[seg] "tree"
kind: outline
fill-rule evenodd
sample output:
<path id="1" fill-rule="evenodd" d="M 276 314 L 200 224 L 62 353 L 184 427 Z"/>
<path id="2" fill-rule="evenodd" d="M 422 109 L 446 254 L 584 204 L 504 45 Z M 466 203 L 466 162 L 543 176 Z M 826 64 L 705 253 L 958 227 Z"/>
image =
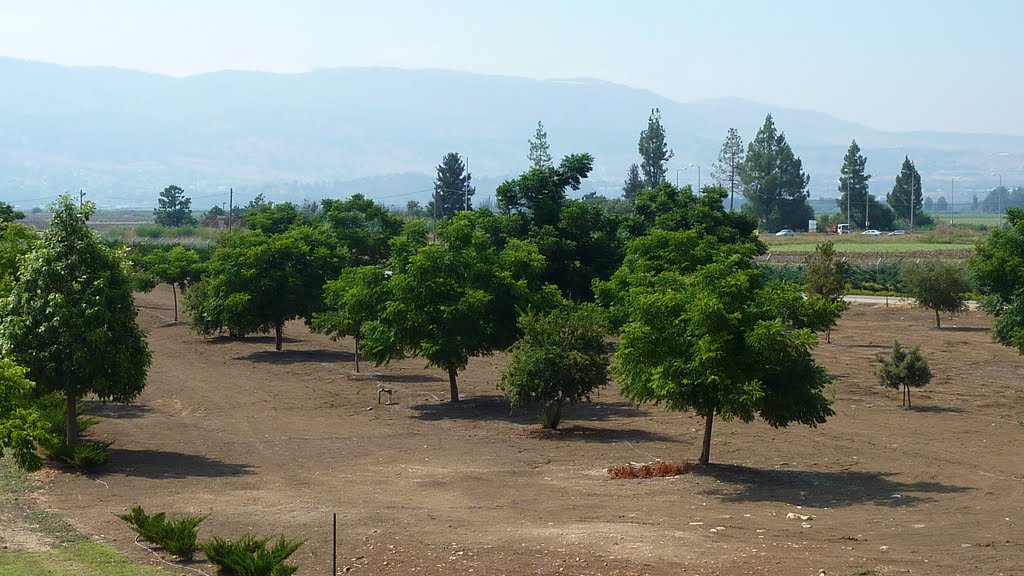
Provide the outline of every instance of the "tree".
<path id="1" fill-rule="evenodd" d="M 360 194 L 356 194 L 344 201 L 325 199 L 321 202 L 321 217 L 327 223 L 332 235 L 350 252 L 354 265 L 373 265 L 385 263 L 390 255 L 390 241 L 401 233 L 403 225 L 402 220 L 382 206 Z"/>
<path id="2" fill-rule="evenodd" d="M 10 223 L 8 224 L 0 224 L 0 298 L 6 296 L 13 287 L 20 272 L 19 262 L 22 257 L 32 251 L 37 240 L 36 232 L 28 226 L 18 223 Z"/>
<path id="3" fill-rule="evenodd" d="M 591 393 L 608 382 L 609 346 L 604 337 L 603 323 L 598 309 L 590 305 L 556 309 L 546 314 L 536 312 L 524 315 L 519 321 L 523 335 L 510 349 L 510 357 L 498 386 L 511 401 L 513 409 L 521 409 L 533 401 L 543 405 L 542 427 L 554 430 L 560 423 L 563 404 L 590 400 Z"/>
<path id="4" fill-rule="evenodd" d="M 866 173 L 866 158 L 861 152 L 859 145 L 853 140 L 844 158 L 838 189 L 841 195 L 836 202 L 840 210 L 844 215 L 849 210 L 851 220 L 850 224 L 856 226 L 863 225 L 864 229 L 872 228 L 885 229 L 891 229 L 896 216 L 892 209 L 878 202 L 875 197 L 868 192 L 871 175 Z"/>
<path id="5" fill-rule="evenodd" d="M 178 322 L 178 292 L 184 293 L 190 284 L 199 279 L 200 273 L 200 257 L 196 251 L 177 245 L 167 250 L 157 249 L 144 258 L 145 269 L 158 280 L 171 285 L 174 304 L 174 321 Z"/>
<path id="6" fill-rule="evenodd" d="M 804 286 L 808 294 L 822 298 L 827 302 L 840 304 L 841 310 L 845 310 L 846 305 L 843 300 L 850 270 L 850 266 L 843 261 L 839 260 L 832 241 L 817 245 L 813 254 L 808 254 L 805 259 L 806 272 L 804 276 Z M 835 322 L 831 322 L 825 329 L 826 341 L 830 343 L 830 334 Z"/>
<path id="7" fill-rule="evenodd" d="M 803 172 L 801 159 L 795 156 L 783 133 L 778 133 L 770 113 L 764 123 L 748 146 L 740 175 L 743 186 L 743 194 L 747 201 L 742 210 L 755 216 L 764 228 L 771 231 L 787 228 L 806 231 L 808 222 L 813 217 L 813 209 L 807 204 L 809 177 Z"/>
<path id="8" fill-rule="evenodd" d="M 300 225 L 275 236 L 252 232 L 222 236 L 207 265 L 204 279 L 190 287 L 185 298 L 185 305 L 191 314 L 190 325 L 199 334 L 209 334 L 227 329 L 231 336 L 241 337 L 251 333 L 266 333 L 273 329 L 275 334 L 275 350 L 281 350 L 283 343 L 283 327 L 285 322 L 298 318 L 311 320 L 314 313 L 323 309 L 323 287 L 326 281 L 339 273 L 347 257 L 344 248 L 339 248 L 324 229 Z"/>
<path id="9" fill-rule="evenodd" d="M 626 179 L 623 185 L 623 197 L 631 204 L 635 202 L 638 194 L 644 187 L 643 179 L 641 178 L 639 166 L 635 163 L 630 165 Z"/>
<path id="10" fill-rule="evenodd" d="M 887 196 L 887 202 L 898 218 L 908 222 L 924 225 L 931 223 L 931 218 L 922 209 L 923 205 L 921 177 L 914 164 L 910 161 L 909 157 L 905 157 L 900 173 L 896 178 L 894 186 Z M 913 198 L 913 218 L 911 218 L 911 198 Z"/>
<path id="11" fill-rule="evenodd" d="M 27 471 L 38 470 L 41 466 L 41 459 L 37 452 L 38 445 L 49 440 L 46 425 L 40 418 L 38 410 L 31 405 L 31 398 L 34 385 L 25 376 L 27 370 L 0 356 L 0 457 L 4 456 L 5 450 L 10 450 L 18 467 Z"/>
<path id="12" fill-rule="evenodd" d="M 926 197 L 923 202 L 923 210 L 925 213 L 930 215 L 934 209 L 934 200 L 930 197 Z"/>
<path id="13" fill-rule="evenodd" d="M 742 139 L 735 128 L 729 128 L 727 136 L 719 153 L 718 160 L 712 167 L 712 178 L 721 186 L 729 190 L 730 205 L 728 210 L 732 211 L 734 207 L 734 198 L 736 187 L 742 184 L 740 176 L 744 160 L 744 153 Z"/>
<path id="14" fill-rule="evenodd" d="M 547 134 L 542 123 L 538 121 L 537 128 L 534 137 L 529 140 L 529 150 L 528 157 L 532 168 L 547 168 L 552 167 L 552 160 L 547 139 Z"/>
<path id="15" fill-rule="evenodd" d="M 308 217 L 300 211 L 296 205 L 290 202 L 275 204 L 271 202 L 261 202 L 246 210 L 245 217 L 246 228 L 259 231 L 266 235 L 281 234 L 294 227 L 307 225 L 309 221 Z"/>
<path id="16" fill-rule="evenodd" d="M 667 170 L 667 163 L 675 154 L 666 144 L 666 134 L 661 122 L 660 109 L 654 108 L 650 115 L 647 128 L 642 131 L 638 143 L 638 150 L 642 159 L 641 168 L 644 179 L 645 188 L 655 188 L 665 181 Z"/>
<path id="17" fill-rule="evenodd" d="M 10 295 L 0 301 L 0 353 L 29 370 L 28 375 L 42 393 L 60 392 L 66 400 L 66 444 L 72 448 L 78 444 L 77 401 L 86 395 L 94 394 L 102 400 L 127 402 L 135 398 L 144 388 L 151 357 L 144 333 L 137 323 L 130 276 L 124 258 L 104 245 L 85 223 L 95 207 L 87 202 L 81 209 L 65 194 L 51 208 L 51 223 L 36 248 L 25 258 L 21 273 Z"/>
<path id="18" fill-rule="evenodd" d="M 390 280 L 390 297 L 379 320 L 367 327 L 364 348 L 367 357 L 380 364 L 404 355 L 421 356 L 431 366 L 444 369 L 448 373 L 452 402 L 459 402 L 457 374 L 467 366 L 471 357 L 488 355 L 511 345 L 519 335 L 517 324 L 519 313 L 534 307 L 545 310 L 561 300 L 555 287 L 542 285 L 540 280 L 545 264 L 535 245 L 512 238 L 499 250 L 485 230 L 493 217 L 484 212 L 459 214 L 440 228 L 438 242 L 421 246 L 407 258 L 396 259 L 393 276 Z"/>
<path id="19" fill-rule="evenodd" d="M 522 214 L 526 219 L 526 227 L 535 229 L 557 225 L 566 202 L 566 189 L 579 190 L 583 180 L 587 178 L 593 167 L 593 158 L 589 153 L 567 155 L 558 166 L 539 169 L 532 169 L 515 179 L 504 182 L 497 188 L 496 193 L 499 210 L 507 214 Z"/>
<path id="20" fill-rule="evenodd" d="M 365 327 L 372 322 L 379 320 L 389 297 L 389 278 L 384 269 L 378 266 L 363 266 L 343 269 L 339 278 L 328 282 L 324 287 L 326 310 L 314 314 L 311 326 L 315 331 L 329 335 L 333 339 L 351 335 L 355 342 L 355 367 L 357 374 L 360 370 L 360 343 L 363 338 Z"/>
<path id="21" fill-rule="evenodd" d="M 434 185 L 434 198 L 427 207 L 435 218 L 451 218 L 456 212 L 471 210 L 472 204 L 471 199 L 475 192 L 475 188 L 470 185 L 471 177 L 461 157 L 456 152 L 450 152 L 443 157 L 442 162 L 436 168 L 437 175 Z"/>
<path id="22" fill-rule="evenodd" d="M 995 340 L 1001 344 L 1015 348 L 1024 355 L 1024 211 L 1012 207 L 1007 213 L 1007 227 L 991 231 L 985 241 L 978 244 L 970 263 L 973 275 L 985 295 L 981 303 L 983 309 L 996 318 L 991 332 Z"/>
<path id="23" fill-rule="evenodd" d="M 881 385 L 890 388 L 898 389 L 902 387 L 903 391 L 902 405 L 909 409 L 911 406 L 910 387 L 919 388 L 928 384 L 932 376 L 927 360 L 921 352 L 919 345 L 909 350 L 903 349 L 898 340 L 894 340 L 891 352 L 888 356 L 879 353 L 877 357 L 881 363 L 876 370 L 876 375 Z"/>
<path id="24" fill-rule="evenodd" d="M 155 220 L 157 224 L 173 227 L 177 227 L 197 224 L 190 209 L 191 198 L 185 197 L 183 189 L 174 185 L 166 187 L 161 193 L 158 202 L 158 208 L 154 209 Z"/>
<path id="25" fill-rule="evenodd" d="M 782 427 L 794 422 L 815 426 L 834 414 L 823 390 L 830 380 L 826 370 L 815 363 L 811 351 L 817 338 L 809 328 L 797 328 L 784 319 L 799 319 L 799 310 L 779 309 L 801 299 L 768 297 L 761 274 L 749 256 L 724 253 L 713 262 L 687 275 L 667 271 L 655 277 L 653 284 L 630 289 L 627 298 L 630 322 L 625 326 L 613 366 L 624 396 L 639 404 L 652 402 L 673 410 L 692 410 L 706 420 L 700 462 L 708 465 L 714 416 L 748 422 L 759 416 L 773 426 Z M 775 286 L 774 291 L 787 290 L 798 296 L 799 288 L 794 284 Z"/>
<path id="26" fill-rule="evenodd" d="M 0 201 L 0 231 L 8 224 L 17 220 L 24 219 L 25 215 L 24 213 L 14 209 L 14 207 L 4 202 Z"/>
<path id="27" fill-rule="evenodd" d="M 901 278 L 904 289 L 916 302 L 919 307 L 931 309 L 935 312 L 936 327 L 941 329 L 940 311 L 954 315 L 966 310 L 966 295 L 972 289 L 963 266 L 959 262 L 945 261 L 936 259 L 913 263 L 905 263 L 902 269 Z"/>
<path id="28" fill-rule="evenodd" d="M 949 204 L 944 196 L 939 196 L 937 200 L 934 201 L 934 213 L 941 214 L 949 210 Z"/>

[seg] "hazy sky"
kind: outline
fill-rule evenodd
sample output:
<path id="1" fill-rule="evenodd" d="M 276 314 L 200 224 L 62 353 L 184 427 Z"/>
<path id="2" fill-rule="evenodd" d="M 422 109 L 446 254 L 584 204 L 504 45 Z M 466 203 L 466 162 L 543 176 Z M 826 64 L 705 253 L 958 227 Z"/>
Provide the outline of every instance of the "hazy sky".
<path id="1" fill-rule="evenodd" d="M 815 109 L 885 130 L 931 129 L 1024 134 L 1024 78 L 1022 74 L 1024 2 L 1007 0 L 969 2 L 941 0 L 834 2 L 826 0 L 725 1 L 497 0 L 370 0 L 356 1 L 278 0 L 0 0 L 0 56 L 82 65 L 114 66 L 180 76 L 231 68 L 295 73 L 321 67 L 374 66 L 453 69 L 539 78 L 592 77 L 644 88 L 681 101 L 732 95 L 781 106 Z"/>

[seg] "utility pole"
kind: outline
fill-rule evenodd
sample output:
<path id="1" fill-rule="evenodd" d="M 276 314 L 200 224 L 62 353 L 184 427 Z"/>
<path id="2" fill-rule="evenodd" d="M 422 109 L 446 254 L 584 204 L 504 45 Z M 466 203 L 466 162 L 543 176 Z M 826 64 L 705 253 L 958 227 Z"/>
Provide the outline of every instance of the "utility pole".
<path id="1" fill-rule="evenodd" d="M 914 211 L 915 205 L 915 189 L 916 181 L 914 175 L 914 170 L 912 169 L 909 174 L 910 178 L 910 232 L 913 232 Z"/>
<path id="2" fill-rule="evenodd" d="M 87 194 L 82 190 L 80 189 L 79 195 L 80 205 L 80 210 L 83 208 L 84 204 L 84 196 Z"/>
<path id="3" fill-rule="evenodd" d="M 999 214 L 999 227 L 1001 230 L 1002 226 L 1003 214 L 1001 207 L 1001 198 L 1003 191 L 1001 173 L 999 176 L 999 187 L 997 190 L 997 211 Z"/>
<path id="4" fill-rule="evenodd" d="M 228 223 L 228 232 L 230 233 L 232 229 L 233 205 L 233 187 L 229 189 L 229 200 Z"/>
<path id="5" fill-rule="evenodd" d="M 869 217 L 869 199 L 870 195 L 866 190 L 865 197 L 865 229 L 869 228 L 870 224 Z"/>
<path id="6" fill-rule="evenodd" d="M 954 198 L 954 182 L 956 178 L 955 176 L 951 178 L 951 185 L 950 208 L 950 225 L 952 228 L 953 224 L 954 206 L 953 202 Z"/>
<path id="7" fill-rule="evenodd" d="M 470 177 L 468 155 L 466 158 L 465 166 L 466 182 L 464 186 L 464 210 L 469 212 L 468 203 L 468 194 L 469 184 L 468 184 Z"/>
<path id="8" fill-rule="evenodd" d="M 847 178 L 846 187 L 848 203 L 847 216 L 847 222 L 848 228 L 851 224 L 851 206 L 850 183 L 850 178 L 848 175 Z"/>

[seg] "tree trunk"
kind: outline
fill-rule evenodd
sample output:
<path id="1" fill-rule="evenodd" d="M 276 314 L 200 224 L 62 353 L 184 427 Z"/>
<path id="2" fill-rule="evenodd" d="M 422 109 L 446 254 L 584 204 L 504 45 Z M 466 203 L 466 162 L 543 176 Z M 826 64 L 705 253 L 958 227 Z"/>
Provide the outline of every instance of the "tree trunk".
<path id="1" fill-rule="evenodd" d="M 936 323 L 936 327 L 940 329 L 941 327 L 939 310 L 937 308 L 935 311 Z"/>
<path id="2" fill-rule="evenodd" d="M 826 337 L 826 343 L 830 343 L 831 342 L 830 337 L 831 333 L 831 329 L 829 328 L 828 327 L 825 331 Z"/>
<path id="3" fill-rule="evenodd" d="M 355 369 L 356 373 L 360 373 L 360 346 L 359 337 L 354 338 L 355 342 Z"/>
<path id="4" fill-rule="evenodd" d="M 176 288 L 174 283 L 172 283 L 172 290 L 174 305 L 174 321 L 178 323 L 178 306 L 177 293 Z"/>
<path id="5" fill-rule="evenodd" d="M 454 368 L 449 368 L 448 372 L 450 383 L 450 398 L 451 402 L 459 402 L 459 395 L 457 383 L 457 372 Z"/>
<path id="6" fill-rule="evenodd" d="M 909 385 L 905 385 L 906 391 L 907 410 L 912 408 L 911 399 L 911 393 Z"/>
<path id="7" fill-rule="evenodd" d="M 700 457 L 700 464 L 705 465 L 709 465 L 711 440 L 713 424 L 714 412 L 711 412 L 706 418 L 702 449 Z"/>
<path id="8" fill-rule="evenodd" d="M 65 387 L 66 403 L 66 434 L 65 445 L 72 447 L 77 446 L 79 433 L 77 418 L 77 396 L 75 386 L 69 382 Z"/>
<path id="9" fill-rule="evenodd" d="M 542 424 L 543 428 L 554 430 L 558 427 L 561 418 L 562 402 L 561 400 L 545 403 Z"/>
<path id="10" fill-rule="evenodd" d="M 278 351 L 282 350 L 283 340 L 283 321 L 279 320 L 275 322 L 275 350 Z"/>

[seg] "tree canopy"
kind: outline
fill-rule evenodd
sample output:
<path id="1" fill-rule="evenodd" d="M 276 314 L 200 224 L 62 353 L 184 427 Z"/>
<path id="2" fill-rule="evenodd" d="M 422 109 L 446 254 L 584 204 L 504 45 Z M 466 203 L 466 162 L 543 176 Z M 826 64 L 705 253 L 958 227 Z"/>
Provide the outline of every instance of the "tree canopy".
<path id="1" fill-rule="evenodd" d="M 907 155 L 901 167 L 900 173 L 896 176 L 895 183 L 892 189 L 887 195 L 887 202 L 895 213 L 897 217 L 909 223 L 924 225 L 932 223 L 932 218 L 922 210 L 923 204 L 921 178 L 919 173 Z M 911 210 L 913 210 L 913 218 L 911 218 Z"/>
<path id="2" fill-rule="evenodd" d="M 644 187 L 644 182 L 640 174 L 640 170 L 638 165 L 634 163 L 629 166 L 626 179 L 623 184 L 623 198 L 631 204 L 636 200 L 638 194 Z"/>
<path id="3" fill-rule="evenodd" d="M 190 284 L 198 280 L 201 273 L 201 261 L 198 252 L 179 245 L 176 245 L 168 249 L 157 249 L 144 257 L 144 264 L 147 271 L 160 281 L 171 285 L 174 304 L 174 321 L 178 322 L 178 292 L 184 293 Z"/>
<path id="4" fill-rule="evenodd" d="M 742 139 L 735 128 L 729 128 L 727 136 L 720 150 L 717 161 L 712 167 L 712 177 L 718 185 L 729 191 L 729 211 L 734 210 L 734 199 L 736 188 L 742 186 L 741 173 L 745 157 Z"/>
<path id="5" fill-rule="evenodd" d="M 170 185 L 161 192 L 158 199 L 158 208 L 154 209 L 155 223 L 167 226 L 176 227 L 191 225 L 195 225 L 196 221 L 191 212 L 191 198 L 186 197 L 183 189 L 175 185 Z"/>
<path id="6" fill-rule="evenodd" d="M 441 163 L 436 168 L 436 177 L 434 185 L 434 197 L 428 207 L 433 217 L 438 218 L 449 218 L 461 211 L 467 211 L 472 209 L 472 198 L 475 193 L 475 189 L 471 184 L 472 177 L 459 153 L 451 152 L 444 156 Z"/>
<path id="7" fill-rule="evenodd" d="M 992 331 L 995 340 L 1003 345 L 1013 347 L 1024 355 L 1024 210 L 1013 208 L 1007 212 L 1007 227 L 992 231 L 984 242 L 979 243 L 970 264 L 974 277 L 985 294 L 981 303 L 984 310 L 996 317 Z"/>
<path id="8" fill-rule="evenodd" d="M 5 449 L 12 453 L 16 465 L 21 469 L 30 471 L 39 469 L 42 463 L 37 448 L 40 443 L 46 441 L 48 436 L 47 427 L 41 419 L 36 408 L 32 405 L 31 400 L 34 385 L 25 376 L 27 370 L 0 356 L 0 457 L 4 457 Z"/>
<path id="9" fill-rule="evenodd" d="M 940 312 L 956 314 L 966 310 L 966 297 L 972 288 L 963 265 L 957 262 L 934 259 L 913 263 L 904 263 L 901 276 L 905 292 L 915 299 L 917 306 L 934 310 L 937 328 L 941 328 Z"/>
<path id="10" fill-rule="evenodd" d="M 809 220 L 813 218 L 813 209 L 807 204 L 809 177 L 804 173 L 801 159 L 794 154 L 783 133 L 777 131 L 770 113 L 753 139 L 748 145 L 746 155 L 740 172 L 743 185 L 743 194 L 746 200 L 743 210 L 755 216 L 763 227 L 769 231 L 775 231 L 785 228 L 797 230 L 807 230 Z"/>
<path id="11" fill-rule="evenodd" d="M 837 201 L 837 205 L 844 216 L 848 207 L 852 226 L 865 228 L 891 229 L 893 224 L 895 215 L 889 207 L 878 202 L 874 196 L 869 193 L 869 182 L 871 175 L 866 173 L 866 165 L 867 161 L 855 139 L 851 143 L 845 156 L 838 188 L 841 194 Z"/>
<path id="12" fill-rule="evenodd" d="M 930 382 L 932 375 L 929 365 L 918 345 L 908 350 L 901 345 L 898 340 L 894 340 L 890 355 L 878 354 L 880 364 L 876 370 L 876 375 L 881 385 L 889 388 L 898 389 L 902 387 L 903 391 L 902 405 L 911 409 L 910 387 L 923 387 Z"/>
<path id="13" fill-rule="evenodd" d="M 541 121 L 538 121 L 537 128 L 533 138 L 529 139 L 529 148 L 528 159 L 532 168 L 547 168 L 552 166 L 552 157 L 549 151 L 549 147 L 547 139 L 547 134 Z"/>
<path id="14" fill-rule="evenodd" d="M 389 278 L 384 269 L 379 266 L 363 266 L 351 268 L 345 268 L 337 279 L 328 281 L 324 287 L 325 311 L 314 313 L 311 325 L 314 331 L 329 335 L 334 339 L 350 335 L 355 341 L 355 362 L 356 372 L 360 372 L 360 344 L 363 338 L 365 327 L 371 323 L 380 320 L 390 295 Z"/>
<path id="15" fill-rule="evenodd" d="M 105 246 L 85 223 L 95 208 L 88 202 L 81 209 L 65 194 L 53 205 L 50 225 L 33 251 L 25 258 L 22 270 L 9 296 L 0 301 L 0 352 L 28 370 L 28 376 L 44 392 L 58 392 L 64 395 L 67 405 L 66 443 L 74 447 L 78 442 L 77 403 L 84 395 L 93 394 L 104 400 L 127 402 L 135 398 L 144 388 L 151 357 L 144 333 L 137 323 L 130 275 L 123 257 Z"/>
<path id="16" fill-rule="evenodd" d="M 668 148 L 666 141 L 666 133 L 661 121 L 660 109 L 656 108 L 651 111 L 647 127 L 642 131 L 638 143 L 638 151 L 642 159 L 641 166 L 645 188 L 654 188 L 665 182 L 667 171 L 667 162 L 674 156 L 674 152 Z"/>
<path id="17" fill-rule="evenodd" d="M 0 230 L 2 230 L 5 225 L 20 219 L 24 219 L 25 215 L 24 213 L 15 209 L 14 207 L 7 203 L 0 201 Z"/>
<path id="18" fill-rule="evenodd" d="M 816 364 L 810 352 L 817 339 L 810 329 L 796 327 L 785 319 L 800 320 L 800 311 L 778 307 L 798 302 L 800 298 L 780 298 L 766 291 L 762 277 L 749 256 L 724 253 L 692 273 L 665 272 L 656 276 L 650 285 L 632 288 L 625 298 L 629 316 L 613 365 L 624 396 L 639 404 L 652 402 L 672 410 L 692 410 L 706 420 L 700 463 L 709 464 L 712 427 L 715 416 L 747 422 L 758 416 L 778 428 L 796 422 L 814 427 L 834 413 L 822 390 L 830 381 L 826 370 Z M 789 290 L 799 295 L 796 284 L 776 285 L 772 290 Z"/>

